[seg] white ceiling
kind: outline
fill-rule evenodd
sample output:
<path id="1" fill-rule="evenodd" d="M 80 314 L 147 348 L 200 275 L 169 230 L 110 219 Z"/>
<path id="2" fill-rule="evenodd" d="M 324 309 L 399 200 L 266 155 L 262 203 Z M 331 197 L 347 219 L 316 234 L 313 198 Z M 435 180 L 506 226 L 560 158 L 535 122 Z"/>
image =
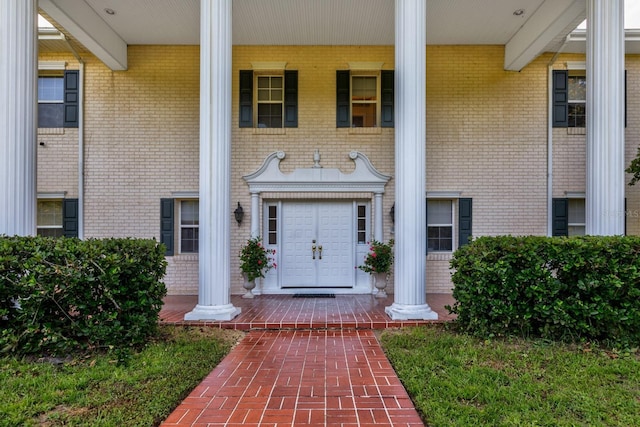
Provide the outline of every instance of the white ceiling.
<path id="1" fill-rule="evenodd" d="M 390 45 L 394 43 L 394 0 L 233 0 L 233 44 L 240 45 Z M 545 0 L 428 0 L 427 5 L 427 43 L 432 44 L 505 44 Z M 200 0 L 75 0 L 85 2 L 128 44 L 199 44 L 199 31 Z M 524 8 L 524 15 L 514 16 L 513 11 Z M 105 11 L 106 7 L 115 11 L 115 15 L 108 15 Z"/>
<path id="2" fill-rule="evenodd" d="M 579 41 L 565 44 L 566 36 L 584 20 L 586 4 L 585 0 L 426 0 L 426 36 L 428 44 L 449 45 L 505 45 L 505 69 L 519 70 L 541 53 L 562 48 L 566 51 L 583 49 Z M 394 26 L 395 0 L 233 0 L 233 45 L 393 45 L 395 36 Z M 76 40 L 115 70 L 127 68 L 127 45 L 162 44 L 199 45 L 200 0 L 39 0 L 40 9 Z M 640 51 L 640 42 L 636 41 L 631 50 L 627 42 L 627 52 Z"/>

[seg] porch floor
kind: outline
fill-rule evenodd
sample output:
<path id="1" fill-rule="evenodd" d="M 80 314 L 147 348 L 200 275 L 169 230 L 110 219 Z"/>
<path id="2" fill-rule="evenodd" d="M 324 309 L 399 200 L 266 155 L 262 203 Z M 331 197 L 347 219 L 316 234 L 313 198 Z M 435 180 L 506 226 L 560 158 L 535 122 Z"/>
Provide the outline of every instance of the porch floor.
<path id="1" fill-rule="evenodd" d="M 385 312 L 385 307 L 393 305 L 393 294 L 383 298 L 376 298 L 371 295 L 337 295 L 333 298 L 294 298 L 290 295 L 260 295 L 252 299 L 245 299 L 240 296 L 231 296 L 231 303 L 242 310 L 241 314 L 230 321 L 185 321 L 183 316 L 197 305 L 197 295 L 169 296 L 164 298 L 165 303 L 160 313 L 160 322 L 170 324 L 199 325 L 209 325 L 238 330 L 263 329 L 381 329 L 416 325 L 435 322 L 418 320 L 404 321 L 393 321 Z M 427 303 L 438 315 L 438 321 L 447 321 L 455 318 L 444 307 L 455 303 L 451 294 L 427 294 Z"/>
<path id="2" fill-rule="evenodd" d="M 431 323 L 435 321 L 392 321 L 383 310 L 393 303 L 393 296 L 378 299 L 370 295 L 338 295 L 334 298 L 294 298 L 290 295 L 262 295 L 252 299 L 231 296 L 231 304 L 242 309 L 242 313 L 230 322 L 184 322 L 182 317 L 196 305 L 197 296 L 167 296 L 160 315 L 162 324 L 189 324 L 249 330 L 245 336 L 222 361 L 185 399 L 161 425 L 161 427 L 258 427 L 300 426 L 349 427 L 420 427 L 425 425 L 382 350 L 373 329 L 379 329 Z M 435 294 L 427 296 L 427 302 L 439 316 L 439 322 L 453 319 L 443 307 L 454 302 L 452 295 Z"/>

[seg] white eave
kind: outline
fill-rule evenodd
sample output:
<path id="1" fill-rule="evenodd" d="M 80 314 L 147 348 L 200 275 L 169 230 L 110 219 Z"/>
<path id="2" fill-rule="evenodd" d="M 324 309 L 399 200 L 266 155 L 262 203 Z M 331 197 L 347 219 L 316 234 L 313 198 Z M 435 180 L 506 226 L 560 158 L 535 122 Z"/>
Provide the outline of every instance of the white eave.
<path id="1" fill-rule="evenodd" d="M 584 19 L 586 12 L 586 2 L 582 0 L 554 0 L 553 2 L 547 1 L 542 4 L 505 46 L 505 59 L 504 66 L 505 70 L 519 71 L 547 49 L 548 47 L 559 34 L 565 34 L 573 28 Z"/>
<path id="2" fill-rule="evenodd" d="M 54 20 L 71 34 L 84 46 L 112 70 L 127 70 L 127 44 L 85 1 L 69 0 L 39 0 L 39 7 L 43 10 Z"/>
<path id="3" fill-rule="evenodd" d="M 582 53 L 586 53 L 586 30 L 582 29 L 578 29 L 570 33 L 568 37 L 563 52 Z M 640 29 L 630 29 L 625 31 L 625 54 L 640 54 Z"/>

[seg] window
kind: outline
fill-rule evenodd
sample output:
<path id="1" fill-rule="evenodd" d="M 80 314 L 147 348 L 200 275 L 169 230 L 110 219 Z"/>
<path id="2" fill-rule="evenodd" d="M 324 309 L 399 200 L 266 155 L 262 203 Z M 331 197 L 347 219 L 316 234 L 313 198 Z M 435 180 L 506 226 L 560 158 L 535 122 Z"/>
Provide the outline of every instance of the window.
<path id="1" fill-rule="evenodd" d="M 347 70 L 337 70 L 336 75 L 336 127 L 393 127 L 394 119 L 393 113 L 394 91 L 394 70 L 383 70 L 375 72 L 361 72 L 353 73 Z"/>
<path id="2" fill-rule="evenodd" d="M 367 205 L 357 205 L 357 244 L 365 244 L 367 241 Z"/>
<path id="3" fill-rule="evenodd" d="M 453 251 L 453 204 L 451 200 L 427 200 L 427 248 L 428 252 L 435 251 Z"/>
<path id="4" fill-rule="evenodd" d="M 37 233 L 39 236 L 50 237 L 60 237 L 64 235 L 63 222 L 63 200 L 38 200 L 37 205 Z"/>
<path id="5" fill-rule="evenodd" d="M 180 235 L 179 239 L 180 243 L 180 253 L 198 253 L 199 247 L 199 202 L 196 200 L 184 200 L 180 202 Z"/>
<path id="6" fill-rule="evenodd" d="M 267 243 L 270 245 L 277 245 L 278 216 L 277 218 L 277 205 L 268 205 L 268 238 Z"/>
<path id="7" fill-rule="evenodd" d="M 580 197 L 573 196 L 568 198 L 554 198 L 552 202 L 552 236 L 574 236 L 585 235 L 586 229 L 585 201 L 584 196 Z"/>
<path id="8" fill-rule="evenodd" d="M 352 76 L 351 93 L 351 107 L 352 127 L 377 127 L 378 103 L 378 80 L 376 76 Z"/>
<path id="9" fill-rule="evenodd" d="M 586 76 L 581 72 L 570 71 L 568 77 L 568 127 L 585 127 L 586 111 Z"/>
<path id="10" fill-rule="evenodd" d="M 283 76 L 257 76 L 257 119 L 258 127 L 267 128 L 278 128 L 282 127 L 283 104 Z"/>
<path id="11" fill-rule="evenodd" d="M 552 111 L 553 127 L 578 128 L 585 128 L 586 124 L 586 92 L 587 85 L 586 76 L 583 62 L 578 65 L 574 64 L 570 66 L 571 70 L 554 70 L 552 76 L 552 88 L 553 92 L 552 103 Z M 626 127 L 626 109 L 626 70 L 624 86 L 625 97 L 624 101 L 625 105 L 624 120 Z"/>
<path id="12" fill-rule="evenodd" d="M 67 128 L 78 127 L 79 105 L 79 71 L 75 70 L 61 71 L 63 70 L 43 70 L 38 78 L 38 127 L 43 128 Z"/>
<path id="13" fill-rule="evenodd" d="M 298 79 L 298 72 L 294 70 L 287 70 L 280 74 L 257 74 L 250 70 L 241 70 L 239 80 L 240 93 L 239 98 L 239 128 L 254 127 L 254 122 L 258 128 L 270 128 L 297 127 Z"/>
<path id="14" fill-rule="evenodd" d="M 38 76 L 38 127 L 45 128 L 54 128 L 63 127 L 64 123 L 64 79 L 61 73 L 59 76 Z"/>
<path id="15" fill-rule="evenodd" d="M 568 236 L 578 236 L 585 235 L 585 200 L 577 198 L 569 198 L 568 201 Z"/>

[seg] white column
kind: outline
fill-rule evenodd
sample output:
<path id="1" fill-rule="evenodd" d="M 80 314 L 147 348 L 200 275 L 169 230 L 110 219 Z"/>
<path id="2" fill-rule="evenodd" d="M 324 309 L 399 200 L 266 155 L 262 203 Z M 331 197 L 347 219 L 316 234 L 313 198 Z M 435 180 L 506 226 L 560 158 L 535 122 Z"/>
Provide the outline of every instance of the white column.
<path id="1" fill-rule="evenodd" d="M 0 2 L 0 234 L 13 235 L 34 235 L 36 231 L 36 208 L 37 194 L 36 185 L 37 79 L 37 0 L 4 1 Z"/>
<path id="2" fill-rule="evenodd" d="M 251 193 L 251 238 L 259 237 L 261 235 L 260 230 L 260 193 Z"/>
<path id="3" fill-rule="evenodd" d="M 374 231 L 374 239 L 378 241 L 383 242 L 384 237 L 383 230 L 383 204 L 382 193 L 374 193 L 374 210 L 375 214 Z"/>
<path id="4" fill-rule="evenodd" d="M 624 126 L 624 60 L 624 0 L 587 0 L 587 54 L 586 61 L 587 95 L 586 99 L 587 111 L 586 124 L 587 156 L 586 175 L 586 233 L 592 235 L 624 235 L 625 214 L 624 209 L 625 186 L 624 179 L 624 157 L 625 149 Z"/>
<path id="5" fill-rule="evenodd" d="M 232 0 L 201 0 L 201 37 L 200 50 L 201 54 L 200 73 L 200 176 L 199 275 L 199 288 L 198 303 L 194 309 L 185 315 L 185 320 L 230 320 L 239 314 L 241 310 L 230 303 L 231 265 L 230 231 L 231 219 L 233 215 L 230 202 L 231 115 L 232 25 Z"/>
<path id="6" fill-rule="evenodd" d="M 396 0 L 395 7 L 395 158 L 396 195 L 395 208 L 395 278 L 394 303 L 386 308 L 386 312 L 393 320 L 422 319 L 437 319 L 437 315 L 426 303 L 425 271 L 426 267 L 426 180 L 426 90 L 425 86 L 426 68 L 426 0 Z"/>

